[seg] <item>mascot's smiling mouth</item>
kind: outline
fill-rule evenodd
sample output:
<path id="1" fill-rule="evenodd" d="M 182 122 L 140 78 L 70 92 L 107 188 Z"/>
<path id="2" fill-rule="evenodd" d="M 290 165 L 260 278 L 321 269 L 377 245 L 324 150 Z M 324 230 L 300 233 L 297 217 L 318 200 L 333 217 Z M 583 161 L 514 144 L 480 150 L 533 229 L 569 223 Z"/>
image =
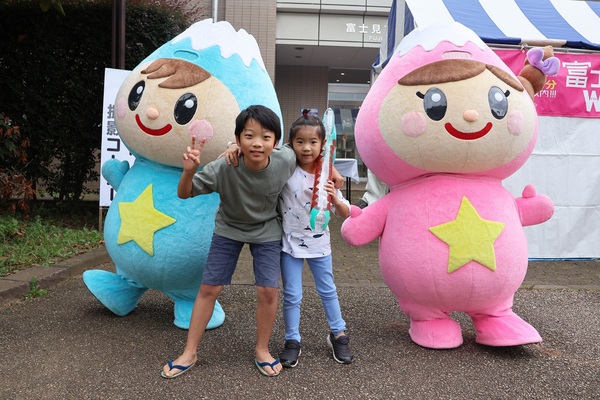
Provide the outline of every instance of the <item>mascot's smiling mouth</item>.
<path id="1" fill-rule="evenodd" d="M 458 139 L 465 140 L 471 140 L 478 139 L 486 135 L 490 131 L 492 127 L 492 123 L 488 122 L 482 130 L 470 133 L 462 132 L 454 128 L 450 123 L 446 123 L 445 126 L 446 129 L 449 134 Z"/>
<path id="2" fill-rule="evenodd" d="M 172 126 L 168 124 L 162 128 L 158 129 L 152 129 L 145 126 L 141 121 L 139 117 L 140 116 L 136 114 L 135 118 L 138 125 L 140 129 L 146 133 L 153 136 L 161 136 L 167 133 L 171 130 Z"/>

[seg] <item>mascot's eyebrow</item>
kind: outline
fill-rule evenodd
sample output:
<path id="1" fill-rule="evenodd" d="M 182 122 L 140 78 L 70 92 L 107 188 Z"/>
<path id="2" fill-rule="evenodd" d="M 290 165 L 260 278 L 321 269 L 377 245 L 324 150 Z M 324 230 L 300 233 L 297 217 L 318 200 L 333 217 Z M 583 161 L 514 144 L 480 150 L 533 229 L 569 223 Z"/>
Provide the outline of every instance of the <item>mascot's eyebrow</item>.
<path id="1" fill-rule="evenodd" d="M 157 79 L 167 77 L 169 78 L 157 85 L 162 88 L 175 89 L 180 89 L 190 87 L 202 82 L 211 77 L 210 73 L 197 65 L 183 60 L 176 59 L 160 58 L 151 63 L 147 68 L 141 71 L 142 74 L 149 74 L 147 79 Z"/>
<path id="2" fill-rule="evenodd" d="M 398 80 L 398 84 L 405 86 L 428 85 L 460 81 L 474 77 L 482 73 L 487 69 L 499 79 L 514 89 L 523 92 L 523 88 L 518 81 L 509 74 L 501 69 L 497 67 L 472 60 L 467 60 L 461 59 L 459 60 L 453 59 L 451 60 L 443 60 L 431 63 L 416 69 Z"/>
<path id="3" fill-rule="evenodd" d="M 520 82 L 514 78 L 509 74 L 505 71 L 500 68 L 491 65 L 487 65 L 488 70 L 502 81 L 507 84 L 514 89 L 518 91 L 524 91 L 524 89 Z"/>

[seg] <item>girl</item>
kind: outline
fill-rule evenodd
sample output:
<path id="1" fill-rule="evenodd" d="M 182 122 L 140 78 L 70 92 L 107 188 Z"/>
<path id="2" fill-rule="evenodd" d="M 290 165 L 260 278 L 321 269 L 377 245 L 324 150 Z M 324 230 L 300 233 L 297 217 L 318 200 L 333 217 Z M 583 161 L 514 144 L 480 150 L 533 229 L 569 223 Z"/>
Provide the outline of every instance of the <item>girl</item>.
<path id="1" fill-rule="evenodd" d="M 290 129 L 289 143 L 295 152 L 297 163 L 295 170 L 280 194 L 280 207 L 283 219 L 283 249 L 281 255 L 281 265 L 283 289 L 283 310 L 286 334 L 284 349 L 280 356 L 283 367 L 294 368 L 298 363 L 298 357 L 301 352 L 301 337 L 299 332 L 300 314 L 300 306 L 302 298 L 302 271 L 305 258 L 313 275 L 317 291 L 320 296 L 331 331 L 327 339 L 335 360 L 340 363 L 348 364 L 354 361 L 346 332 L 346 324 L 342 317 L 332 270 L 332 261 L 329 229 L 319 232 L 310 229 L 310 210 L 315 174 L 322 149 L 325 143 L 325 129 L 320 119 L 305 114 L 293 123 Z M 330 196 L 331 212 L 346 219 L 350 211 L 350 204 L 335 187 L 332 181 L 327 181 L 326 189 Z"/>

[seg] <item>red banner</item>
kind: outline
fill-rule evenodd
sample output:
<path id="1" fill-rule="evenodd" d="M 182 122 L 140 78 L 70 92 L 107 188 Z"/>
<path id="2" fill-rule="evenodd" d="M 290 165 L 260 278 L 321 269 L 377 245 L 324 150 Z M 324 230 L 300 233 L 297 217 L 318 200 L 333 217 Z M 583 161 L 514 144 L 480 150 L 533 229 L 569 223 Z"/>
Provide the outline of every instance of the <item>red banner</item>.
<path id="1" fill-rule="evenodd" d="M 596 118 L 600 118 L 600 53 L 558 53 L 554 55 L 561 61 L 561 66 L 557 75 L 548 77 L 544 88 L 536 95 L 534 101 L 539 116 L 558 116 Z M 522 68 L 526 56 L 525 52 L 518 50 L 498 50 L 494 50 L 513 72 L 517 75 Z"/>

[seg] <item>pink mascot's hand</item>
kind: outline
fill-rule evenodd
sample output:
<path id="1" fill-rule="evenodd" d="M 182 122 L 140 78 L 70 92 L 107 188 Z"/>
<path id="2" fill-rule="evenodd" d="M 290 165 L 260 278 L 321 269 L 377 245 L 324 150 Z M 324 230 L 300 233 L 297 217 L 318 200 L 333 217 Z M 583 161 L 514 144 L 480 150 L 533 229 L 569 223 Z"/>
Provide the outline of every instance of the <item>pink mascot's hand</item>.
<path id="1" fill-rule="evenodd" d="M 529 184 L 524 189 L 522 193 L 522 197 L 515 199 L 521 222 L 523 226 L 528 226 L 542 223 L 550 219 L 554 211 L 554 206 L 552 200 L 548 197 L 544 195 L 538 195 L 533 185 Z"/>
<path id="2" fill-rule="evenodd" d="M 361 219 L 357 218 L 362 214 L 362 209 L 354 205 L 350 205 L 350 214 L 348 218 L 343 222 L 341 229 L 341 233 L 344 240 L 348 243 L 355 246 L 359 246 L 363 244 L 360 240 L 360 232 L 358 229 Z"/>
<path id="3" fill-rule="evenodd" d="M 362 210 L 361 208 L 354 205 L 351 205 L 350 210 L 350 217 L 353 218 L 360 216 L 362 214 Z"/>
<path id="4" fill-rule="evenodd" d="M 355 246 L 363 246 L 378 238 L 382 235 L 386 222 L 389 196 L 384 196 L 383 198 L 363 209 L 353 205 L 350 208 L 350 216 L 343 223 L 341 229 L 341 233 L 344 240 L 349 244 Z"/>

